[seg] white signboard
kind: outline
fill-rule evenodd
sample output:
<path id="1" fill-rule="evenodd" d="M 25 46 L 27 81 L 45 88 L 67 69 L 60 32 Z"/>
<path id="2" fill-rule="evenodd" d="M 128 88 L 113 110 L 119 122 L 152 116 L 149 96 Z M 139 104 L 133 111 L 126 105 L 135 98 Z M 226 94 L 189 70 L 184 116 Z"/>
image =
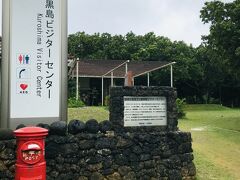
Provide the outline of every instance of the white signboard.
<path id="1" fill-rule="evenodd" d="M 166 97 L 139 97 L 125 96 L 124 99 L 124 125 L 125 127 L 144 126 L 162 126 L 167 125 L 167 110 Z"/>
<path id="2" fill-rule="evenodd" d="M 60 92 L 61 54 L 61 23 L 60 25 L 61 0 L 11 0 L 10 7 L 11 20 L 10 23 L 10 98 L 10 118 L 18 118 L 59 117 Z"/>

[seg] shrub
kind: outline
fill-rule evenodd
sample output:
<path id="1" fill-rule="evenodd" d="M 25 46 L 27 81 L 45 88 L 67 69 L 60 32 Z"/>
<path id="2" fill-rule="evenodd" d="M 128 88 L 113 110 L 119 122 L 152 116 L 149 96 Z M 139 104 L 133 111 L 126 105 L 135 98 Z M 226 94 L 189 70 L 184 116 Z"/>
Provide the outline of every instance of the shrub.
<path id="1" fill-rule="evenodd" d="M 68 107 L 71 108 L 81 107 L 85 106 L 84 102 L 81 100 L 76 100 L 76 98 L 72 97 L 68 99 Z"/>
<path id="2" fill-rule="evenodd" d="M 109 96 L 105 96 L 104 103 L 105 106 L 109 106 L 110 96 L 108 95 Z"/>
<path id="3" fill-rule="evenodd" d="M 182 99 L 177 98 L 176 100 L 176 104 L 177 108 L 178 118 L 183 118 L 186 114 L 183 109 L 183 105 L 185 105 L 186 104 L 185 99 L 186 98 Z"/>

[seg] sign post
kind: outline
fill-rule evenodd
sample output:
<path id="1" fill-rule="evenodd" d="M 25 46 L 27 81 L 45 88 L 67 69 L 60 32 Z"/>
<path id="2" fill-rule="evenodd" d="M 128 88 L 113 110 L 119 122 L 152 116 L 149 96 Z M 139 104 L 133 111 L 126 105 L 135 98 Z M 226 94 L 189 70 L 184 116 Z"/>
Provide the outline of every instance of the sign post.
<path id="1" fill-rule="evenodd" d="M 26 125 L 34 125 L 40 123 L 50 123 L 54 121 L 67 119 L 67 0 L 3 0 L 3 41 L 2 50 L 3 54 L 2 59 L 1 112 L 1 127 L 6 127 L 15 128 L 18 124 L 22 123 Z"/>

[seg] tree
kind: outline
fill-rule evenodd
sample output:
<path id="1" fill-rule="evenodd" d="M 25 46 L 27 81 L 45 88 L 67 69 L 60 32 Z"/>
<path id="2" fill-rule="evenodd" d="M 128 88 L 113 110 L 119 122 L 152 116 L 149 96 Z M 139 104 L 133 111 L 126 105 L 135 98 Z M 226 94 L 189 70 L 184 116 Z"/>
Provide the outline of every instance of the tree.
<path id="1" fill-rule="evenodd" d="M 205 4 L 201 11 L 201 16 L 203 23 L 211 23 L 210 30 L 210 34 L 203 37 L 204 42 L 217 56 L 222 62 L 223 65 L 228 67 L 231 72 L 230 73 L 234 81 L 239 82 L 240 78 L 240 0 L 236 0 L 230 3 L 224 3 L 219 1 L 207 2 Z"/>
<path id="2" fill-rule="evenodd" d="M 207 49 L 208 59 L 208 65 L 211 70 L 207 72 L 209 72 L 211 77 L 210 80 L 216 85 L 210 85 L 213 87 L 215 86 L 215 91 L 220 88 L 220 97 L 223 88 L 225 94 L 223 98 L 224 100 L 229 102 L 226 104 L 239 105 L 240 103 L 240 96 L 235 92 L 240 90 L 240 29 L 240 0 L 236 0 L 229 3 L 224 3 L 220 1 L 206 2 L 204 6 L 201 11 L 201 16 L 203 23 L 210 23 L 210 34 L 203 37 L 204 44 Z M 213 74 L 221 77 L 219 78 L 214 78 Z"/>

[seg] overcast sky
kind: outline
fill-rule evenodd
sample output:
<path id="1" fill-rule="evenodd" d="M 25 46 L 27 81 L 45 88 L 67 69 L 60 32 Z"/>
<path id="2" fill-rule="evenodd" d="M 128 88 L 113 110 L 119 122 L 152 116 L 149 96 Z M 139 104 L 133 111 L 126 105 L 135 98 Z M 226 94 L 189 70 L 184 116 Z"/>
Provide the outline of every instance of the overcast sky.
<path id="1" fill-rule="evenodd" d="M 191 43 L 195 46 L 199 45 L 201 41 L 201 35 L 209 33 L 209 26 L 202 23 L 199 17 L 201 8 L 204 4 L 204 0 L 130 0 L 69 0 L 69 33 L 73 33 L 77 31 L 84 31 L 91 34 L 95 32 L 108 32 L 112 34 L 125 34 L 130 31 L 132 31 L 136 34 L 144 34 L 153 31 L 155 34 L 168 37 L 172 40 L 183 40 L 189 44 Z"/>
<path id="2" fill-rule="evenodd" d="M 142 35 L 148 32 L 153 32 L 158 35 L 165 36 L 173 40 L 182 40 L 189 44 L 193 44 L 193 46 L 198 46 L 201 42 L 201 35 L 209 34 L 209 25 L 203 24 L 200 18 L 200 11 L 206 0 L 68 0 L 68 8 L 69 12 L 68 17 L 68 28 L 69 34 L 81 31 L 91 34 L 98 32 L 102 33 L 107 32 L 113 34 L 121 34 L 123 35 L 131 31 L 138 35 Z M 232 0 L 224 0 L 224 2 L 230 1 Z"/>

